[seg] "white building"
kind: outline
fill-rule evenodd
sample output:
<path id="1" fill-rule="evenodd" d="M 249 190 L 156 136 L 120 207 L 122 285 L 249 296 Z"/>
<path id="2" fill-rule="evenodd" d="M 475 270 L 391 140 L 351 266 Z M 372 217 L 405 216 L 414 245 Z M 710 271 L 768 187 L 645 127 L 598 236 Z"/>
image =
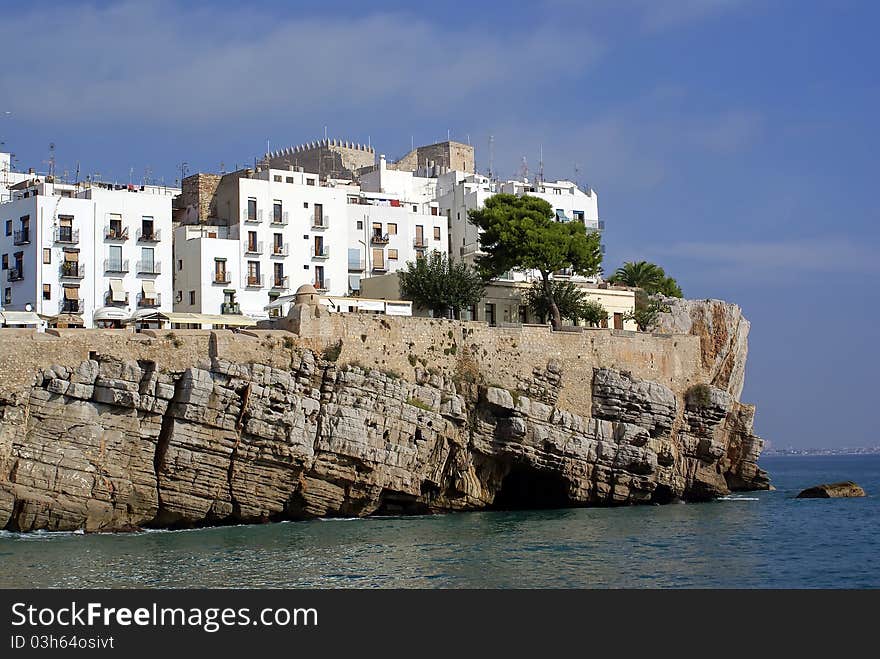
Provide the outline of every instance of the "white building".
<path id="1" fill-rule="evenodd" d="M 172 253 L 171 202 L 178 190 L 156 186 L 117 186 L 109 184 L 70 185 L 53 182 L 51 177 L 31 177 L 9 186 L 10 200 L 0 204 L 0 252 L 2 264 L 3 309 L 16 311 L 30 308 L 48 320 L 50 325 L 78 327 L 118 326 L 125 320 L 153 310 L 170 310 L 172 301 L 171 257 Z"/>
<path id="2" fill-rule="evenodd" d="M 175 233 L 175 311 L 206 314 L 239 313 L 255 318 L 267 318 L 266 305 L 306 284 L 312 284 L 322 295 L 344 297 L 358 291 L 360 279 L 366 274 L 393 272 L 431 248 L 446 250 L 448 244 L 446 219 L 439 214 L 438 205 L 424 195 L 367 191 L 347 180 L 320 180 L 318 174 L 260 167 L 218 177 L 194 175 L 196 183 L 185 182 L 185 189 L 197 190 L 183 200 L 181 218 L 184 223 Z M 197 215 L 204 206 L 207 217 Z"/>

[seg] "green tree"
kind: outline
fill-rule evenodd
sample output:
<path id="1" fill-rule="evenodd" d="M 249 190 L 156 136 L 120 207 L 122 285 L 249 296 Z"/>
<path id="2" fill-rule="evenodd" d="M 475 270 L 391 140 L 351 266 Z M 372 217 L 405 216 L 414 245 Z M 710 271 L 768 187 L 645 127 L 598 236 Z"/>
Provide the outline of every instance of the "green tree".
<path id="1" fill-rule="evenodd" d="M 586 300 L 582 306 L 581 311 L 581 317 L 590 327 L 599 327 L 603 320 L 608 320 L 608 313 L 602 304 L 594 300 Z"/>
<path id="2" fill-rule="evenodd" d="M 653 297 L 641 296 L 636 296 L 636 303 L 634 311 L 628 312 L 624 315 L 624 320 L 633 320 L 636 324 L 639 331 L 649 331 L 654 329 L 657 325 L 660 313 L 664 313 L 669 311 L 669 307 Z"/>
<path id="3" fill-rule="evenodd" d="M 667 276 L 663 268 L 653 263 L 642 261 L 637 262 L 626 262 L 616 270 L 613 276 L 609 278 L 610 282 L 643 289 L 647 293 L 651 295 L 659 293 L 672 297 L 683 297 L 681 289 L 674 278 Z"/>
<path id="4" fill-rule="evenodd" d="M 435 250 L 424 257 L 406 263 L 406 268 L 398 272 L 401 299 L 412 300 L 418 306 L 432 310 L 436 317 L 446 317 L 451 309 L 455 318 L 460 318 L 461 309 L 478 303 L 485 290 L 485 283 L 476 270 L 465 263 L 448 257 L 446 253 Z"/>
<path id="5" fill-rule="evenodd" d="M 561 313 L 551 285 L 552 272 L 568 268 L 579 275 L 592 276 L 598 274 L 601 263 L 600 234 L 588 231 L 581 222 L 558 222 L 550 204 L 538 197 L 497 194 L 487 199 L 482 209 L 468 211 L 470 221 L 480 229 L 480 246 L 484 254 L 476 258 L 477 269 L 485 279 L 494 278 L 512 269 L 538 270 L 554 329 L 561 325 Z"/>

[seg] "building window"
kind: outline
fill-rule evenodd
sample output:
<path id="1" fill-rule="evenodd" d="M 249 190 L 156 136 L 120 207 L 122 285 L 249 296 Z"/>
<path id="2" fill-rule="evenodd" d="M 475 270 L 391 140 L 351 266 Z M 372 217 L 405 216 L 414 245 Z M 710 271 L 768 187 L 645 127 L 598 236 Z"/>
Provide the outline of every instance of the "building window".
<path id="1" fill-rule="evenodd" d="M 491 327 L 496 325 L 496 319 L 495 304 L 491 303 L 485 304 L 485 319 Z"/>
<path id="2" fill-rule="evenodd" d="M 441 238 L 441 228 L 439 227 L 434 227 L 434 240 L 440 240 Z"/>
<path id="3" fill-rule="evenodd" d="M 257 235 L 256 231 L 248 231 L 247 236 L 247 251 L 252 253 L 257 251 Z"/>
<path id="4" fill-rule="evenodd" d="M 196 305 L 196 291 L 192 289 L 189 293 L 190 305 L 193 305 L 192 306 Z"/>
<path id="5" fill-rule="evenodd" d="M 303 267 L 304 270 L 309 270 L 309 265 L 307 264 L 306 263 Z"/>
<path id="6" fill-rule="evenodd" d="M 12 234 L 12 224 L 13 226 L 12 220 L 7 220 L 5 224 L 5 235 L 7 236 L 11 236 Z"/>
<path id="7" fill-rule="evenodd" d="M 363 222 L 362 220 L 358 220 L 356 223 L 356 228 L 359 230 L 363 230 Z"/>
<path id="8" fill-rule="evenodd" d="M 182 259 L 178 259 L 177 263 L 178 267 L 178 271 L 183 271 L 183 261 Z"/>
<path id="9" fill-rule="evenodd" d="M 412 211 L 413 213 L 417 213 L 418 212 L 418 208 L 417 205 L 413 205 L 412 207 Z"/>
<path id="10" fill-rule="evenodd" d="M 309 204 L 308 202 L 304 202 L 303 204 L 303 208 L 307 209 L 309 208 Z"/>
<path id="11" fill-rule="evenodd" d="M 8 287 L 4 289 L 4 305 L 8 305 L 12 304 L 12 288 Z"/>
<path id="12" fill-rule="evenodd" d="M 623 330 L 623 314 L 616 311 L 613 315 L 613 323 L 614 329 Z"/>
<path id="13" fill-rule="evenodd" d="M 43 300 L 51 300 L 51 284 L 42 284 L 42 292 Z"/>
<path id="14" fill-rule="evenodd" d="M 583 222 L 585 218 L 584 211 L 573 210 L 573 218 L 575 221 L 579 221 Z"/>
<path id="15" fill-rule="evenodd" d="M 283 233 L 273 233 L 273 254 L 277 255 L 281 255 L 284 253 L 283 240 Z"/>
<path id="16" fill-rule="evenodd" d="M 247 219 L 251 221 L 255 221 L 257 216 L 257 202 L 255 198 L 249 198 L 247 202 Z"/>
<path id="17" fill-rule="evenodd" d="M 176 291 L 175 302 L 175 303 L 179 303 L 182 302 L 182 291 Z"/>
<path id="18" fill-rule="evenodd" d="M 315 266 L 314 277 L 314 285 L 316 289 L 325 289 L 325 285 L 326 281 L 324 275 L 324 266 Z"/>
<path id="19" fill-rule="evenodd" d="M 282 220 L 282 202 L 276 199 L 273 203 L 273 221 L 279 224 Z"/>
<path id="20" fill-rule="evenodd" d="M 416 225 L 415 230 L 415 237 L 414 246 L 419 247 L 423 247 L 425 244 L 424 233 L 424 229 L 423 225 Z"/>
<path id="21" fill-rule="evenodd" d="M 275 263 L 273 268 L 274 282 L 273 282 L 275 287 L 278 288 L 284 287 L 284 280 L 283 263 Z"/>
<path id="22" fill-rule="evenodd" d="M 150 274 L 158 274 L 158 270 L 154 255 L 154 248 L 142 248 L 141 253 L 141 262 L 139 272 Z"/>
<path id="23" fill-rule="evenodd" d="M 260 267 L 260 261 L 247 261 L 247 286 L 261 286 Z"/>
<path id="24" fill-rule="evenodd" d="M 215 258 L 215 268 L 214 279 L 215 283 L 228 283 L 229 280 L 226 274 L 226 260 L 224 259 Z"/>
<path id="25" fill-rule="evenodd" d="M 280 175 L 274 175 L 273 178 L 274 182 L 282 182 L 282 176 Z"/>
<path id="26" fill-rule="evenodd" d="M 432 206 L 431 209 L 431 215 L 435 216 L 438 215 L 438 207 L 434 206 Z"/>
<path id="27" fill-rule="evenodd" d="M 388 223 L 387 233 L 390 235 L 396 235 L 397 233 L 397 224 L 395 223 Z"/>
<path id="28" fill-rule="evenodd" d="M 286 179 L 286 183 L 294 183 L 294 181 L 293 177 L 289 176 L 287 176 Z"/>
<path id="29" fill-rule="evenodd" d="M 313 178 L 307 178 L 306 180 L 306 184 L 309 186 L 315 186 L 316 182 L 317 181 Z"/>
<path id="30" fill-rule="evenodd" d="M 43 264 L 51 264 L 51 248 L 42 248 L 42 260 Z"/>
<path id="31" fill-rule="evenodd" d="M 373 269 L 380 271 L 385 270 L 384 250 L 380 248 L 373 248 L 372 253 Z"/>
<path id="32" fill-rule="evenodd" d="M 389 249 L 388 252 L 388 259 L 391 260 L 397 260 L 398 258 L 398 250 L 396 249 Z"/>
<path id="33" fill-rule="evenodd" d="M 7 271 L 8 267 L 8 254 L 3 254 L 2 257 L 2 269 Z"/>

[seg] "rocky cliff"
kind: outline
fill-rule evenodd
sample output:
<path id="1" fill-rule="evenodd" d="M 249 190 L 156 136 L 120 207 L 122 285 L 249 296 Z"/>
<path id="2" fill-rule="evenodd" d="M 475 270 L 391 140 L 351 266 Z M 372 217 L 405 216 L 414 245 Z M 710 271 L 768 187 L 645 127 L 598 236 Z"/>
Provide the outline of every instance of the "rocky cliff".
<path id="1" fill-rule="evenodd" d="M 712 356 L 701 381 L 677 388 L 637 377 L 619 364 L 590 364 L 590 377 L 572 381 L 573 367 L 551 355 L 503 387 L 504 377 L 483 368 L 471 345 L 455 349 L 440 369 L 414 358 L 406 375 L 349 359 L 338 346 L 324 351 L 290 344 L 288 364 L 278 365 L 279 347 L 265 363 L 237 362 L 215 354 L 196 365 L 182 365 L 172 354 L 154 359 L 125 359 L 95 351 L 77 363 L 39 367 L 30 386 L 4 393 L 0 402 L 0 529 L 109 531 L 148 527 L 178 527 L 287 519 L 479 509 L 704 501 L 734 490 L 767 488 L 768 477 L 755 465 L 763 442 L 752 433 L 753 408 L 737 401 L 737 383 L 718 379 Z M 566 386 L 584 390 L 591 407 L 576 410 L 562 405 L 560 393 Z M 352 343 L 367 345 L 366 333 Z"/>

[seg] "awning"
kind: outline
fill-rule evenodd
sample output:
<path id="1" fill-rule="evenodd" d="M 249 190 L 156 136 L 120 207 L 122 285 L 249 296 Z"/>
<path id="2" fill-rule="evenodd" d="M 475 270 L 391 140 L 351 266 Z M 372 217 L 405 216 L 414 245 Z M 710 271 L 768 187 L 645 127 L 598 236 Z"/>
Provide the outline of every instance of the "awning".
<path id="1" fill-rule="evenodd" d="M 142 280 L 142 287 L 144 298 L 149 299 L 155 299 L 156 293 L 155 282 L 152 280 Z"/>
<path id="2" fill-rule="evenodd" d="M 72 326 L 70 325 L 83 326 L 84 322 L 81 316 L 67 313 L 63 313 L 56 316 L 50 317 L 49 323 L 56 326 L 63 325 Z"/>
<path id="3" fill-rule="evenodd" d="M 79 287 L 64 287 L 64 299 L 69 300 L 79 300 Z"/>
<path id="4" fill-rule="evenodd" d="M 164 312 L 159 314 L 165 319 L 172 323 L 185 324 L 204 324 L 234 326 L 239 327 L 255 326 L 258 321 L 248 316 L 232 314 L 206 314 L 175 312 Z"/>
<path id="5" fill-rule="evenodd" d="M 95 321 L 124 320 L 128 317 L 128 313 L 124 308 L 116 307 L 102 307 L 94 312 L 93 318 Z"/>
<path id="6" fill-rule="evenodd" d="M 0 324 L 7 325 L 39 326 L 42 322 L 39 316 L 35 312 L 19 311 L 2 311 L 0 314 Z"/>
<path id="7" fill-rule="evenodd" d="M 112 295 L 112 300 L 115 302 L 125 302 L 126 297 L 124 289 L 123 280 L 119 279 L 110 279 L 110 287 Z"/>
<path id="8" fill-rule="evenodd" d="M 64 262 L 79 262 L 79 251 L 70 251 L 64 250 Z"/>

